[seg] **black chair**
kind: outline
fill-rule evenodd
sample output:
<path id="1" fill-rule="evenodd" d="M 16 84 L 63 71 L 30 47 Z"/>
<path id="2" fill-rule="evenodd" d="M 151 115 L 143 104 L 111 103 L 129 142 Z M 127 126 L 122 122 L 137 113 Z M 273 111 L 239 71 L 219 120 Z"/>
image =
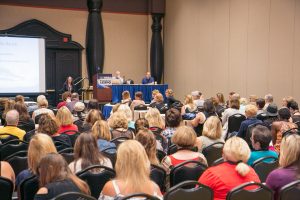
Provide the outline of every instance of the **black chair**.
<path id="1" fill-rule="evenodd" d="M 74 162 L 74 149 L 72 148 L 67 148 L 65 149 L 64 149 L 58 152 L 58 153 L 62 155 L 68 164 L 70 164 L 73 160 Z"/>
<path id="2" fill-rule="evenodd" d="M 12 140 L 16 140 L 20 139 L 16 136 L 8 133 L 2 133 L 1 135 L 0 133 L 0 137 L 6 136 L 8 137 L 0 138 L 0 140 L 2 144 L 1 146 L 2 146 L 6 143 Z"/>
<path id="3" fill-rule="evenodd" d="M 26 132 L 28 132 L 35 129 L 35 125 L 33 121 L 32 122 L 32 123 L 29 122 L 19 121 L 18 125 L 18 129 L 19 128 L 25 131 Z"/>
<path id="4" fill-rule="evenodd" d="M 118 137 L 111 140 L 110 142 L 114 143 L 116 146 L 117 147 L 123 142 L 130 139 L 131 138 L 129 138 L 125 136 L 120 136 L 122 137 Z"/>
<path id="5" fill-rule="evenodd" d="M 245 138 L 243 138 L 247 143 L 249 146 L 252 151 L 253 149 L 251 139 L 252 134 L 252 130 L 257 126 L 259 125 L 266 126 L 262 123 L 260 122 L 256 123 L 255 123 L 248 126 L 246 133 Z"/>
<path id="6" fill-rule="evenodd" d="M 177 152 L 178 150 L 177 146 L 175 144 L 171 144 L 168 148 L 168 150 L 167 154 L 170 155 L 171 155 Z"/>
<path id="7" fill-rule="evenodd" d="M 52 199 L 53 200 L 70 200 L 68 199 L 73 200 L 97 200 L 93 197 L 82 193 L 76 192 L 67 192 L 62 194 L 61 194 Z"/>
<path id="8" fill-rule="evenodd" d="M 265 113 L 261 113 L 257 115 L 256 118 L 264 122 L 265 120 L 269 118 L 269 116 Z"/>
<path id="9" fill-rule="evenodd" d="M 0 149 L 1 155 L 1 159 L 3 160 L 7 158 L 9 156 L 17 152 L 22 151 L 27 151 L 28 147 L 28 143 L 20 140 L 12 140 L 2 145 Z M 15 144 L 16 141 L 19 144 Z"/>
<path id="10" fill-rule="evenodd" d="M 10 200 L 12 199 L 13 189 L 14 191 L 14 186 L 12 181 L 6 178 L 2 177 L 0 177 L 0 194 L 1 200 Z"/>
<path id="11" fill-rule="evenodd" d="M 285 137 L 292 134 L 296 134 L 300 135 L 300 129 L 298 128 L 292 128 L 282 133 L 282 137 Z"/>
<path id="12" fill-rule="evenodd" d="M 27 151 L 19 151 L 7 157 L 5 160 L 6 161 L 10 164 L 14 171 L 16 177 L 21 172 L 26 169 L 28 169 L 27 156 Z"/>
<path id="13" fill-rule="evenodd" d="M 286 185 L 280 189 L 279 196 L 279 200 L 299 200 L 300 194 L 300 180 L 298 180 L 293 182 L 292 182 Z"/>
<path id="14" fill-rule="evenodd" d="M 134 110 L 147 110 L 148 109 L 146 105 L 142 104 L 136 106 L 135 105 Z"/>
<path id="15" fill-rule="evenodd" d="M 70 138 L 73 148 L 75 144 L 75 142 L 77 138 L 80 134 L 78 131 L 72 130 L 66 130 L 68 131 L 64 131 L 64 132 L 60 134 L 64 134 L 66 135 Z"/>
<path id="16" fill-rule="evenodd" d="M 144 200 L 158 200 L 160 199 L 154 196 L 143 193 L 136 193 L 138 194 L 134 194 L 128 195 L 124 197 L 120 198 L 120 200 L 128 200 L 134 198 L 140 198 Z"/>
<path id="17" fill-rule="evenodd" d="M 69 144 L 63 141 L 54 141 L 54 143 L 58 152 L 63 151 L 61 150 L 72 148 Z"/>
<path id="18" fill-rule="evenodd" d="M 197 181 L 202 174 L 207 168 L 208 167 L 198 161 L 190 160 L 191 161 L 186 161 L 172 168 L 170 172 L 170 185 L 171 187 L 175 185 L 188 180 L 192 180 Z"/>
<path id="19" fill-rule="evenodd" d="M 91 193 L 91 195 L 97 199 L 98 199 L 99 196 L 105 184 L 110 180 L 116 176 L 115 171 L 112 169 L 104 166 L 98 165 L 93 165 L 75 174 L 79 177 L 79 178 L 85 181 L 89 185 Z M 94 170 L 99 170 L 95 172 Z"/>
<path id="20" fill-rule="evenodd" d="M 204 148 L 202 152 L 205 157 L 207 160 L 208 166 L 212 166 L 213 162 L 222 157 L 222 152 L 224 144 L 223 142 L 217 142 L 215 143 L 214 143 Z"/>
<path id="21" fill-rule="evenodd" d="M 275 157 L 271 156 L 267 156 L 259 159 L 255 161 L 252 165 L 253 168 L 259 177 L 261 181 L 261 182 L 265 182 L 269 173 L 279 167 L 278 159 Z M 269 162 L 266 162 L 267 161 Z"/>
<path id="22" fill-rule="evenodd" d="M 108 148 L 107 148 L 101 151 L 107 158 L 109 158 L 114 168 L 116 161 L 116 147 L 110 147 Z"/>
<path id="23" fill-rule="evenodd" d="M 185 199 L 190 200 L 200 200 L 198 199 L 205 200 L 213 200 L 213 193 L 212 189 L 207 186 L 200 183 L 196 181 L 185 181 L 175 186 L 171 188 L 170 188 L 164 196 L 164 200 L 181 200 Z M 190 189 L 184 189 L 186 188 L 192 188 Z"/>
<path id="24" fill-rule="evenodd" d="M 224 162 L 225 162 L 223 157 L 222 157 L 218 159 L 213 162 L 211 166 L 215 166 L 220 164 Z"/>
<path id="25" fill-rule="evenodd" d="M 159 161 L 160 163 L 167 154 L 163 151 L 161 150 L 157 150 L 157 151 L 156 155 Z"/>
<path id="26" fill-rule="evenodd" d="M 241 125 L 241 124 L 245 119 L 246 121 L 246 117 L 244 115 L 237 113 L 238 114 L 231 115 L 228 119 L 228 130 L 226 134 L 225 140 L 226 140 L 231 137 L 231 133 L 234 132 L 240 131 L 239 130 L 239 129 Z"/>
<path id="27" fill-rule="evenodd" d="M 165 189 L 166 177 L 166 171 L 162 168 L 156 165 L 151 165 L 151 169 L 150 176 L 151 180 L 155 182 L 160 188 L 161 191 L 164 192 L 166 188 Z"/>
<path id="28" fill-rule="evenodd" d="M 35 135 L 36 131 L 34 128 L 33 130 L 29 131 L 25 134 L 23 139 L 24 141 L 29 142 L 31 138 Z"/>
<path id="29" fill-rule="evenodd" d="M 19 187 L 18 189 L 20 196 L 21 199 L 19 200 L 33 200 L 35 195 L 39 189 L 39 182 L 38 177 L 34 175 L 28 178 L 21 182 Z"/>
<path id="30" fill-rule="evenodd" d="M 252 199 L 259 200 L 273 200 L 273 191 L 269 188 L 263 184 L 259 183 L 252 182 L 248 182 L 232 189 L 227 195 L 226 198 L 226 200 L 254 200 Z M 255 189 L 249 190 L 244 189 L 250 186 L 255 187 Z"/>

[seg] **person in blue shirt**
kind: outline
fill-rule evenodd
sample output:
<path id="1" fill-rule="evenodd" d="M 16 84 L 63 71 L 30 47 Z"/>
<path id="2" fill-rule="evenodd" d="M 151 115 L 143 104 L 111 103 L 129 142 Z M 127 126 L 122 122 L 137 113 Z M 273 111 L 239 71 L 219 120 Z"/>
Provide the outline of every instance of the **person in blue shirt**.
<path id="1" fill-rule="evenodd" d="M 151 76 L 150 72 L 147 72 L 146 75 L 142 80 L 142 84 L 153 84 L 154 82 L 154 78 L 152 77 Z"/>
<path id="2" fill-rule="evenodd" d="M 255 161 L 261 158 L 269 156 L 274 156 L 272 157 L 278 158 L 278 154 L 274 151 L 269 150 L 269 146 L 272 139 L 272 135 L 269 129 L 265 126 L 261 125 L 257 125 L 252 131 L 251 141 L 254 151 L 252 151 L 250 157 L 248 161 L 248 165 L 252 165 Z M 272 158 L 270 159 L 265 160 L 265 162 L 272 162 L 273 160 Z"/>

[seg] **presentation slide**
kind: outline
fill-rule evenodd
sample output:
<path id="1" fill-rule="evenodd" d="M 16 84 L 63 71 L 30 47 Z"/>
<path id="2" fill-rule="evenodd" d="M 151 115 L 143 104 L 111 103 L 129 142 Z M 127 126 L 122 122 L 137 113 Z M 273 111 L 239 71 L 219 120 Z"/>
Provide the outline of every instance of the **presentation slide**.
<path id="1" fill-rule="evenodd" d="M 6 94 L 13 93 L 11 94 L 26 93 L 45 93 L 45 40 L 42 38 L 34 38 L 14 37 L 0 36 L 0 94 Z"/>

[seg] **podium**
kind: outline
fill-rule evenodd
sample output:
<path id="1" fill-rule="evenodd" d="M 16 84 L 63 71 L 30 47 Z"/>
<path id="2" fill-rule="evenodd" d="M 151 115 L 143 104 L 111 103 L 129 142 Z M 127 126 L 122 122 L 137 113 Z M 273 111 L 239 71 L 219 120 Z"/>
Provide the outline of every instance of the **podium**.
<path id="1" fill-rule="evenodd" d="M 111 87 L 105 88 L 98 88 L 97 85 L 97 79 L 98 75 L 96 74 L 94 75 L 93 76 L 93 98 L 98 100 L 100 102 L 111 102 L 112 100 L 112 91 Z"/>

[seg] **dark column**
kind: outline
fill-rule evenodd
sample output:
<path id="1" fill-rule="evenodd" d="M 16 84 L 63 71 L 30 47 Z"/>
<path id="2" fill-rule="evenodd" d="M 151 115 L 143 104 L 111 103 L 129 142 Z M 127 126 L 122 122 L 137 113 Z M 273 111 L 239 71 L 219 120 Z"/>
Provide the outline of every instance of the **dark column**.
<path id="1" fill-rule="evenodd" d="M 87 4 L 89 12 L 86 33 L 86 49 L 87 67 L 89 78 L 90 85 L 92 85 L 92 76 L 98 72 L 101 73 L 103 72 L 104 54 L 104 37 L 102 20 L 101 13 L 103 2 L 102 0 L 87 0 Z"/>
<path id="2" fill-rule="evenodd" d="M 152 37 L 151 41 L 150 58 L 150 63 L 151 75 L 156 79 L 154 80 L 158 82 L 156 83 L 161 83 L 163 71 L 164 69 L 164 59 L 163 46 L 161 32 L 162 29 L 161 20 L 163 18 L 164 14 L 162 14 L 152 13 L 152 17 L 153 23 L 151 29 L 152 27 Z"/>

